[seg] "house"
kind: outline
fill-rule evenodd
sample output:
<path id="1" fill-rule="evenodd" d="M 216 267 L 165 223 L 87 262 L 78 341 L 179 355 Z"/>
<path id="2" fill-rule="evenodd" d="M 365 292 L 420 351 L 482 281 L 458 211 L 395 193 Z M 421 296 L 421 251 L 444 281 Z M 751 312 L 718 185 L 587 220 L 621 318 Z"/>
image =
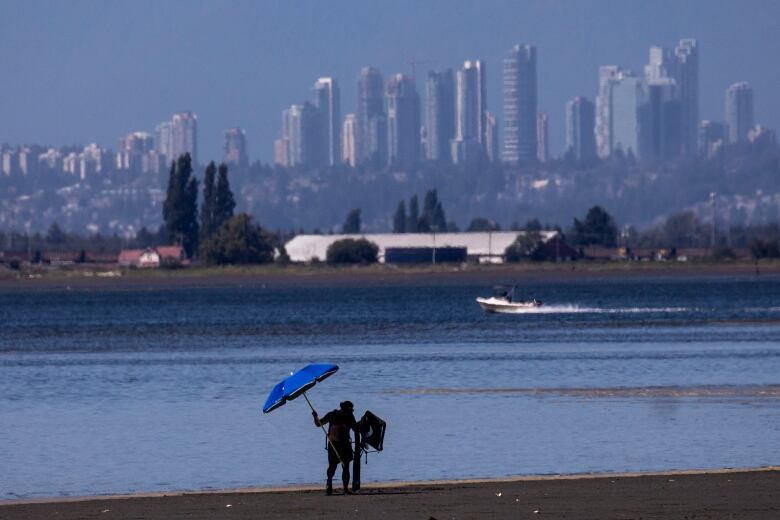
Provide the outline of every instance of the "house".
<path id="1" fill-rule="evenodd" d="M 187 263 L 182 246 L 159 246 L 154 248 L 127 250 L 122 250 L 119 255 L 118 260 L 118 264 L 122 267 L 157 268 L 166 261 L 182 264 Z"/>

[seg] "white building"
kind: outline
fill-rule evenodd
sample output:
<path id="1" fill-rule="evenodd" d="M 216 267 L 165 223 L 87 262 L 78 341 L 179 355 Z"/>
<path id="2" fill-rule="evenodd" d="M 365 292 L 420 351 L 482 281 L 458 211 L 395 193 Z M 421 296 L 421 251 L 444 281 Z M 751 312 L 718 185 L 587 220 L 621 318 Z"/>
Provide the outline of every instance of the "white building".
<path id="1" fill-rule="evenodd" d="M 344 239 L 365 239 L 377 245 L 379 249 L 378 256 L 379 262 L 385 263 L 385 250 L 389 248 L 442 248 L 447 247 L 466 248 L 468 257 L 483 263 L 503 263 L 505 249 L 525 232 L 520 231 L 497 231 L 495 232 L 433 233 L 399 233 L 365 234 L 313 235 L 297 235 L 284 246 L 292 262 L 310 262 L 316 259 L 322 261 L 326 260 L 328 247 L 336 241 Z M 543 243 L 559 235 L 554 231 L 539 231 Z"/>

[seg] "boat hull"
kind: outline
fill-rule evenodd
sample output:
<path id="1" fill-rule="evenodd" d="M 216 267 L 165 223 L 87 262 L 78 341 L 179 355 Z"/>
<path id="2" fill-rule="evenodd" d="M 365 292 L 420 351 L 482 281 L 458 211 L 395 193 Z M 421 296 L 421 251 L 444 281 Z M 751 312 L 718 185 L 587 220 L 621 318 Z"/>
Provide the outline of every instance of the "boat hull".
<path id="1" fill-rule="evenodd" d="M 515 313 L 537 308 L 541 306 L 541 302 L 535 300 L 524 302 L 510 302 L 504 299 L 492 297 L 494 298 L 476 298 L 477 302 L 484 311 L 490 313 Z"/>

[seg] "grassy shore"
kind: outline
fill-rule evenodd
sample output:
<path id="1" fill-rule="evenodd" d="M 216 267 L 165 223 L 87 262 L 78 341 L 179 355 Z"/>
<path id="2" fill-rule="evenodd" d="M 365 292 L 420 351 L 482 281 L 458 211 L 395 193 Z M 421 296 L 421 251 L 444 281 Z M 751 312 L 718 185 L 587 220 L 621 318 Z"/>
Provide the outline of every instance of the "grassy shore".
<path id="1" fill-rule="evenodd" d="M 780 516 L 780 470 L 771 467 L 751 470 L 724 470 L 673 472 L 649 474 L 615 474 L 531 477 L 501 480 L 401 483 L 366 486 L 359 494 L 350 496 L 325 496 L 321 488 L 304 487 L 270 490 L 255 489 L 201 493 L 182 493 L 8 502 L 0 502 L 0 517 L 6 520 L 93 519 L 293 519 L 349 518 L 370 519 L 522 519 L 550 518 L 557 519 L 726 519 L 777 520 Z"/>
<path id="2" fill-rule="evenodd" d="M 525 263 L 496 265 L 452 264 L 402 266 L 381 264 L 349 266 L 331 266 L 326 264 L 266 265 L 214 267 L 193 266 L 180 269 L 120 269 L 115 266 L 78 265 L 54 269 L 30 268 L 16 271 L 0 268 L 0 289 L 34 289 L 38 288 L 71 289 L 82 287 L 98 287 L 113 288 L 198 286 L 339 285 L 450 284 L 455 283 L 493 284 L 541 280 L 547 281 L 598 278 L 747 276 L 780 274 L 780 261 L 765 261 L 760 262 L 757 270 L 753 262 L 745 261 L 723 262 L 607 262 L 585 261 L 562 263 Z"/>

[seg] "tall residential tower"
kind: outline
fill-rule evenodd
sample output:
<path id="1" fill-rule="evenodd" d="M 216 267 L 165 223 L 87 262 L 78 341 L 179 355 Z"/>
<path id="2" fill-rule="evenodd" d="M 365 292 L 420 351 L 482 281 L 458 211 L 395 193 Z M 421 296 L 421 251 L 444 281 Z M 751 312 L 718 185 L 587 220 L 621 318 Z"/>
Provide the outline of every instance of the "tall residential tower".
<path id="1" fill-rule="evenodd" d="M 384 86 L 382 74 L 379 70 L 373 67 L 365 67 L 361 69 L 358 81 L 357 107 L 356 112 L 357 136 L 357 155 L 359 163 L 370 159 L 375 156 L 386 157 L 386 139 L 385 129 Z"/>
<path id="2" fill-rule="evenodd" d="M 754 126 L 753 88 L 746 82 L 733 83 L 726 91 L 725 100 L 725 120 L 727 127 L 729 142 L 734 143 L 748 140 L 748 133 Z"/>
<path id="3" fill-rule="evenodd" d="M 518 44 L 513 47 L 504 59 L 503 66 L 504 120 L 504 134 L 502 157 L 505 162 L 514 163 L 531 163 L 535 161 L 537 153 L 537 87 L 536 64 L 536 48 L 526 44 Z"/>
<path id="4" fill-rule="evenodd" d="M 337 81 L 331 77 L 324 77 L 318 79 L 314 86 L 314 93 L 315 105 L 319 112 L 320 122 L 319 126 L 321 158 L 323 164 L 331 166 L 340 163 L 341 149 L 341 127 L 342 123 L 340 113 L 340 93 Z"/>
<path id="5" fill-rule="evenodd" d="M 426 126 L 427 136 L 426 159 L 434 161 L 450 161 L 450 141 L 455 135 L 455 82 L 452 68 L 437 72 L 429 72 L 426 85 L 427 95 Z"/>
<path id="6" fill-rule="evenodd" d="M 387 110 L 388 164 L 404 167 L 412 166 L 417 163 L 420 157 L 420 111 L 419 98 L 413 80 L 404 74 L 396 74 L 388 80 L 385 93 Z"/>

